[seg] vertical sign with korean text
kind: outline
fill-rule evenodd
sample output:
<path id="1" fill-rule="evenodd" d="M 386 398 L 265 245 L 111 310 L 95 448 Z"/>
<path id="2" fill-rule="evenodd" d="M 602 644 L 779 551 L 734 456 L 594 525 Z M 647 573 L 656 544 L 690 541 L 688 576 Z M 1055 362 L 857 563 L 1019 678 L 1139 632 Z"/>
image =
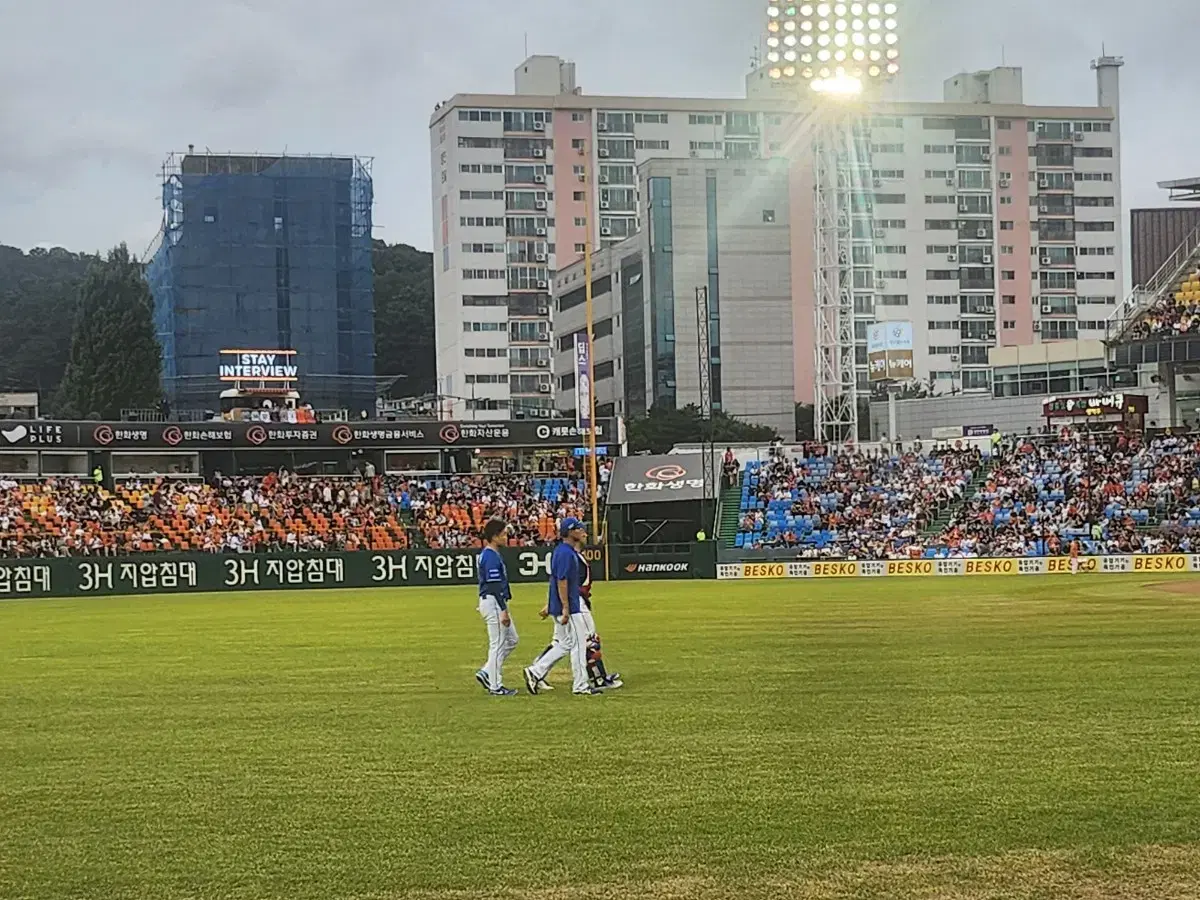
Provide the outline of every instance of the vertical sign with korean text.
<path id="1" fill-rule="evenodd" d="M 575 334 L 576 413 L 576 426 L 584 433 L 591 429 L 592 391 L 589 336 L 585 331 Z"/>

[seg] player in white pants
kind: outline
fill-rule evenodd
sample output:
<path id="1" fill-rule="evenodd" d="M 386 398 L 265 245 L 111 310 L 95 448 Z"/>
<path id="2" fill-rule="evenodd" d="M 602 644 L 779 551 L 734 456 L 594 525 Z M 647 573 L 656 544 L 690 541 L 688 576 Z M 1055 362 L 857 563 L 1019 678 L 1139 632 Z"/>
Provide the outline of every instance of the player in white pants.
<path id="1" fill-rule="evenodd" d="M 618 688 L 624 685 L 619 673 L 609 674 L 606 670 L 599 636 L 593 619 L 591 590 L 592 584 L 590 566 L 582 552 L 579 551 L 581 611 L 585 628 L 588 635 L 585 656 L 589 679 L 592 686 L 596 688 Z M 543 678 L 537 684 L 539 691 L 553 691 L 553 686 Z M 554 644 L 550 643 L 545 649 L 534 665 L 554 649 Z"/>
<path id="2" fill-rule="evenodd" d="M 511 696 L 518 692 L 514 689 L 504 688 L 502 680 L 502 666 L 518 642 L 518 637 L 508 609 L 511 593 L 505 564 L 499 550 L 507 541 L 507 525 L 501 519 L 491 519 L 486 524 L 483 532 L 484 548 L 479 555 L 478 562 L 479 613 L 487 625 L 489 644 L 488 657 L 484 667 L 476 672 L 476 680 L 493 696 Z"/>
<path id="3" fill-rule="evenodd" d="M 586 661 L 588 630 L 584 619 L 580 588 L 581 579 L 578 551 L 587 535 L 582 522 L 572 517 L 563 521 L 560 526 L 561 541 L 552 554 L 548 601 L 540 616 L 554 616 L 554 630 L 551 646 L 529 667 L 524 670 L 525 683 L 530 693 L 536 694 L 553 665 L 564 656 L 569 655 L 572 669 L 573 693 L 577 695 L 596 695 L 603 692 L 589 684 Z"/>

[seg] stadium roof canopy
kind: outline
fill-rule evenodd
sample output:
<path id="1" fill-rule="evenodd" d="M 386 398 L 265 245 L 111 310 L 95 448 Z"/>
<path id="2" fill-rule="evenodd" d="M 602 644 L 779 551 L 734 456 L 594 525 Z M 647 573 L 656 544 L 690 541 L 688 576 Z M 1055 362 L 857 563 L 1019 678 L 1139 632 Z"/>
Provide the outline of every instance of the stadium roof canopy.
<path id="1" fill-rule="evenodd" d="M 1158 187 L 1168 190 L 1170 194 L 1169 199 L 1175 201 L 1195 201 L 1200 200 L 1200 176 L 1191 178 L 1158 182 Z"/>

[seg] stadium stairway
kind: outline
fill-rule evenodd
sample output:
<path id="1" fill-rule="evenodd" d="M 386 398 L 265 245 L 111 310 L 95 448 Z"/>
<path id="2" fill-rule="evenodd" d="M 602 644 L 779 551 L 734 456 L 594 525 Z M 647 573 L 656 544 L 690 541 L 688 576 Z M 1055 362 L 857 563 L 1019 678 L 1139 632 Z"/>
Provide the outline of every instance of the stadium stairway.
<path id="1" fill-rule="evenodd" d="M 1177 290 L 1190 274 L 1200 271 L 1200 227 L 1197 227 L 1176 249 L 1144 286 L 1136 286 L 1128 298 L 1118 306 L 1108 320 L 1107 340 L 1120 340 L 1126 338 L 1130 330 L 1144 313 L 1165 297 Z"/>
<path id="2" fill-rule="evenodd" d="M 741 481 L 743 473 L 739 472 L 738 479 L 732 486 L 725 489 L 721 495 L 721 510 L 717 539 L 726 548 L 734 548 L 739 525 L 741 493 Z"/>
<path id="3" fill-rule="evenodd" d="M 951 521 L 966 505 L 976 492 L 979 486 L 983 482 L 985 474 L 982 470 L 973 473 L 971 480 L 964 487 L 962 499 L 949 505 L 938 514 L 922 532 L 923 536 L 934 536 L 942 533 Z"/>

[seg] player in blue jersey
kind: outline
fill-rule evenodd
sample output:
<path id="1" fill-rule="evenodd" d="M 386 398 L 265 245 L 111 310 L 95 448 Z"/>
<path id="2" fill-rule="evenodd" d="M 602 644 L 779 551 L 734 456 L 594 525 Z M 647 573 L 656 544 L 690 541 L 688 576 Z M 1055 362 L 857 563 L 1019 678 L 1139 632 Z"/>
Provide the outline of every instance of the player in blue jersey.
<path id="1" fill-rule="evenodd" d="M 586 663 L 590 682 L 594 688 L 618 688 L 624 685 L 619 673 L 607 673 L 602 653 L 601 639 L 597 632 L 592 614 L 592 583 L 590 566 L 582 552 L 578 551 L 581 583 L 580 587 L 581 605 L 583 610 L 584 624 L 588 634 L 586 650 Z M 543 678 L 537 684 L 539 692 L 553 690 L 552 686 Z M 551 643 L 545 649 L 534 664 L 553 650 L 555 644 Z"/>
<path id="2" fill-rule="evenodd" d="M 523 671 L 526 685 L 531 693 L 536 694 L 551 668 L 559 659 L 569 654 L 572 668 L 572 693 L 579 695 L 596 695 L 603 692 L 589 684 L 586 662 L 587 630 L 580 593 L 581 573 L 578 554 L 586 538 L 586 529 L 579 519 L 572 517 L 562 521 L 559 531 L 561 540 L 551 555 L 548 603 L 539 614 L 544 618 L 552 615 L 554 622 L 553 640 L 550 649 Z"/>
<path id="3" fill-rule="evenodd" d="M 479 600 L 478 609 L 487 626 L 489 647 L 487 662 L 476 674 L 477 681 L 493 696 L 511 696 L 517 693 L 516 689 L 504 688 L 502 680 L 502 665 L 518 643 L 518 637 L 508 607 L 512 595 L 503 558 L 499 551 L 507 543 L 507 524 L 500 519 L 491 519 L 484 525 L 483 534 L 484 549 L 480 553 L 477 560 Z"/>

